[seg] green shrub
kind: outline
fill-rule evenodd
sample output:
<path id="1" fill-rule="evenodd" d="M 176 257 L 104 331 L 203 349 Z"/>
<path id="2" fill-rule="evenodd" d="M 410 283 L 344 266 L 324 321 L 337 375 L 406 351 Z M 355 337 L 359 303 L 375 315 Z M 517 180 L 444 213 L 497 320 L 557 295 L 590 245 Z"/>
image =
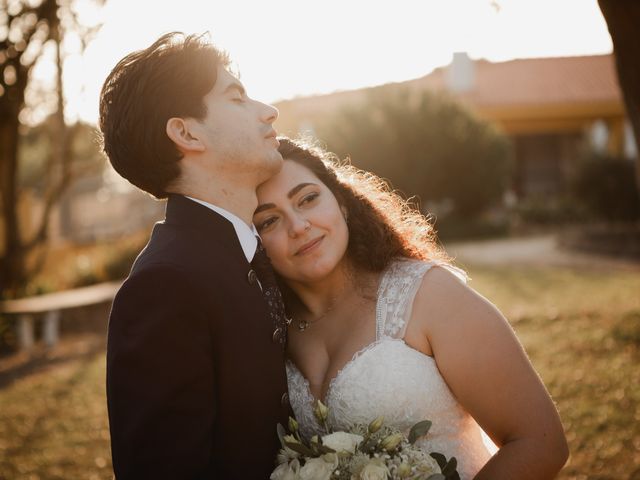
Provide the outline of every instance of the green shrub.
<path id="1" fill-rule="evenodd" d="M 635 178 L 635 163 L 625 159 L 597 155 L 593 155 L 582 161 L 573 186 L 573 190 L 577 198 L 589 211 L 594 217 L 609 221 L 632 221 L 640 219 L 640 195 Z"/>
<path id="2" fill-rule="evenodd" d="M 518 202 L 515 208 L 516 215 L 526 224 L 549 225 L 554 225 L 563 224 L 568 222 L 585 221 L 588 217 L 588 213 L 583 205 L 577 203 L 574 199 L 569 196 L 550 197 L 546 196 L 530 196 Z"/>
<path id="3" fill-rule="evenodd" d="M 417 195 L 423 203 L 450 201 L 456 216 L 467 218 L 474 217 L 501 201 L 503 194 L 510 182 L 511 160 L 511 146 L 507 138 L 489 123 L 479 119 L 450 97 L 425 91 L 418 93 L 382 87 L 374 90 L 366 103 L 335 113 L 318 128 L 319 137 L 327 143 L 328 148 L 341 156 L 349 156 L 354 164 L 389 180 L 394 187 L 410 196 Z"/>
<path id="4" fill-rule="evenodd" d="M 436 221 L 435 226 L 439 240 L 444 242 L 470 240 L 478 240 L 509 236 L 510 228 L 509 222 L 505 219 L 497 221 L 480 218 L 462 218 L 450 215 Z"/>

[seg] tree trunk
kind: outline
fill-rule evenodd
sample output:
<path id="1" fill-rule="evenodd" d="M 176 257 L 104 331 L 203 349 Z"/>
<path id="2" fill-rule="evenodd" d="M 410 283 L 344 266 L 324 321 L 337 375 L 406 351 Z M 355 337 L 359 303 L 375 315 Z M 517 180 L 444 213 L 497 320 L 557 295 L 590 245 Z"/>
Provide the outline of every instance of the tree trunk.
<path id="1" fill-rule="evenodd" d="M 17 153 L 18 131 L 18 122 L 17 117 L 4 120 L 0 124 L 0 190 L 2 194 L 2 215 L 4 223 L 3 241 L 4 245 L 4 253 L 0 261 L 0 292 L 11 290 L 18 283 L 24 280 L 26 270 L 22 253 L 17 204 L 18 198 L 16 189 L 17 165 L 16 157 Z"/>
<path id="2" fill-rule="evenodd" d="M 34 65 L 34 59 L 29 63 L 23 61 L 22 55 L 39 28 L 40 21 L 21 32 L 24 45 L 19 49 L 6 32 L 0 43 L 1 62 L 0 67 L 4 80 L 0 97 L 0 187 L 1 209 L 4 225 L 4 251 L 0 263 L 0 294 L 13 296 L 28 278 L 27 257 L 30 249 L 26 245 L 20 228 L 18 167 L 19 149 L 19 115 L 25 105 L 25 92 L 29 79 L 30 72 Z M 57 12 L 59 7 L 56 0 L 44 0 L 37 6 L 19 4 L 23 12 L 8 17 L 7 26 L 13 26 L 12 20 L 17 19 L 23 14 L 34 14 L 38 20 L 54 27 L 58 24 Z M 6 72 L 8 68 L 13 71 L 14 81 L 7 82 Z M 43 42 L 51 38 L 47 32 Z M 3 8 L 7 2 L 2 2 Z"/>
<path id="3" fill-rule="evenodd" d="M 640 0 L 598 0 L 600 8 L 607 23 L 613 43 L 619 82 L 624 98 L 626 109 L 634 132 L 638 153 L 640 150 L 640 36 L 637 31 L 640 25 Z M 640 190 L 640 153 L 636 159 L 636 182 Z"/>
<path id="4" fill-rule="evenodd" d="M 29 69 L 20 64 L 16 59 L 12 63 L 16 73 L 16 80 L 11 89 L 7 88 L 0 100 L 0 189 L 2 214 L 4 222 L 4 244 L 5 250 L 3 256 L 0 260 L 0 292 L 10 291 L 26 279 L 26 259 L 23 251 L 18 208 L 18 152 L 19 130 L 19 114 L 24 104 L 24 93 L 28 79 Z"/>
<path id="5" fill-rule="evenodd" d="M 64 122 L 64 103 L 62 79 L 63 56 L 60 50 L 64 35 L 62 23 L 79 34 L 83 50 L 87 45 L 88 40 L 97 32 L 98 25 L 84 26 L 79 23 L 77 12 L 73 11 L 74 0 L 42 0 L 38 3 L 30 0 L 0 0 L 0 10 L 5 14 L 0 16 L 0 213 L 4 225 L 3 242 L 4 250 L 0 259 L 0 295 L 15 295 L 33 272 L 33 262 L 27 262 L 30 253 L 46 242 L 49 221 L 52 208 L 71 181 L 74 173 L 71 168 L 71 147 L 76 129 L 69 131 Z M 53 40 L 56 50 L 58 110 L 54 119 L 56 136 L 48 161 L 47 172 L 44 176 L 43 210 L 29 237 L 21 229 L 19 213 L 20 194 L 18 177 L 19 139 L 19 115 L 25 104 L 25 92 L 29 79 L 29 73 L 49 40 Z M 96 6 L 104 4 L 104 0 L 93 0 Z M 30 51 L 29 60 L 22 56 L 26 51 Z"/>

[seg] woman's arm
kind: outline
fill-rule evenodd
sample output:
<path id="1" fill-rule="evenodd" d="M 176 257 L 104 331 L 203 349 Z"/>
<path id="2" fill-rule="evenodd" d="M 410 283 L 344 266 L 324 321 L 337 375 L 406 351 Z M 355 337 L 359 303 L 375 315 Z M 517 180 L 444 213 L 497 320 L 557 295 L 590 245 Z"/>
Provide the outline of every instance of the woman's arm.
<path id="1" fill-rule="evenodd" d="M 554 404 L 510 326 L 495 306 L 456 278 L 452 273 L 443 268 L 436 267 L 427 273 L 415 299 L 412 317 L 426 337 L 439 369 L 448 385 L 460 403 L 473 417 L 498 446 L 499 450 L 477 475 L 475 480 L 529 480 L 553 479 L 565 463 L 568 456 L 568 449 L 562 426 Z"/>

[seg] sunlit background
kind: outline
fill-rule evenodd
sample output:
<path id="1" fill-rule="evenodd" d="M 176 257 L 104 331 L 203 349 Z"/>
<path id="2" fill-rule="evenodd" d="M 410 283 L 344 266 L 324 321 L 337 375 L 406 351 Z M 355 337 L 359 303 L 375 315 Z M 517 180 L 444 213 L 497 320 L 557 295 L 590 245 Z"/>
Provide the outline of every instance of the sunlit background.
<path id="1" fill-rule="evenodd" d="M 617 76 L 611 36 L 597 0 L 383 0 L 264 1 L 0 0 L 0 349 L 0 479 L 112 479 L 104 385 L 104 343 L 109 304 L 156 221 L 163 219 L 164 205 L 118 178 L 101 152 L 96 127 L 99 91 L 108 73 L 125 54 L 147 47 L 166 32 L 208 33 L 215 44 L 228 52 L 250 96 L 279 107 L 278 131 L 288 135 L 304 134 L 360 167 L 378 173 L 433 220 L 442 244 L 470 274 L 472 287 L 495 303 L 509 320 L 560 410 L 572 455 L 560 479 L 640 479 L 640 196 L 635 178 L 638 161 L 637 144 Z M 40 52 L 37 34 L 28 45 L 19 38 L 35 20 L 32 14 L 8 29 L 7 20 L 25 9 L 53 4 L 58 15 L 47 18 L 49 28 L 61 18 L 61 42 L 55 42 L 56 28 L 39 32 L 47 39 Z M 27 83 L 25 102 L 13 107 L 19 70 L 11 61 L 19 55 L 22 66 L 37 58 Z"/>
<path id="2" fill-rule="evenodd" d="M 82 11 L 88 23 L 102 22 L 103 26 L 83 56 L 71 55 L 66 60 L 64 77 L 68 101 L 67 118 L 96 122 L 99 90 L 110 69 L 127 53 L 148 46 L 163 33 L 174 31 L 197 33 L 208 31 L 216 44 L 229 52 L 250 95 L 263 101 L 272 102 L 297 96 L 352 89 L 417 78 L 449 63 L 454 52 L 467 52 L 471 58 L 501 61 L 517 58 L 598 54 L 611 52 L 612 46 L 606 25 L 595 0 L 536 1 L 504 0 L 497 2 L 473 0 L 405 0 L 372 2 L 361 0 L 348 1 L 332 0 L 221 1 L 109 0 L 102 10 L 96 10 L 93 2 L 84 0 L 86 6 Z M 52 81 L 54 64 L 46 61 L 33 73 L 40 79 Z M 71 38 L 68 49 L 75 48 Z"/>

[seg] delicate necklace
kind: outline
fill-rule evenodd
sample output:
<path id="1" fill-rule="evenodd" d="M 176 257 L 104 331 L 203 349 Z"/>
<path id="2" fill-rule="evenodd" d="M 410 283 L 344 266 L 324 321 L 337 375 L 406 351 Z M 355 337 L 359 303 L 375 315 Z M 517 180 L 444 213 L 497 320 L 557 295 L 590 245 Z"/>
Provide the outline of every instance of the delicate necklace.
<path id="1" fill-rule="evenodd" d="M 296 320 L 297 327 L 300 332 L 304 332 L 311 326 L 315 323 L 321 320 L 325 317 L 334 309 L 337 302 L 335 302 L 323 313 L 312 321 L 297 319 Z"/>
<path id="2" fill-rule="evenodd" d="M 304 332 L 308 329 L 314 324 L 318 322 L 324 318 L 335 309 L 337 305 L 340 300 L 345 300 L 349 296 L 339 299 L 335 297 L 331 304 L 327 309 L 327 310 L 313 320 L 295 319 L 296 324 L 299 332 Z M 359 294 L 357 296 L 357 300 L 354 305 L 358 305 L 366 300 L 366 298 Z"/>
<path id="3" fill-rule="evenodd" d="M 355 293 L 356 298 L 351 308 L 355 308 L 368 300 L 367 294 L 359 287 L 359 282 L 354 282 L 347 285 L 347 288 L 343 288 L 341 293 L 331 298 L 330 306 L 321 314 L 313 320 L 308 320 L 291 317 L 291 321 L 294 321 L 299 332 L 304 332 L 310 328 L 314 324 L 322 320 L 335 310 L 339 303 L 347 302 Z"/>

